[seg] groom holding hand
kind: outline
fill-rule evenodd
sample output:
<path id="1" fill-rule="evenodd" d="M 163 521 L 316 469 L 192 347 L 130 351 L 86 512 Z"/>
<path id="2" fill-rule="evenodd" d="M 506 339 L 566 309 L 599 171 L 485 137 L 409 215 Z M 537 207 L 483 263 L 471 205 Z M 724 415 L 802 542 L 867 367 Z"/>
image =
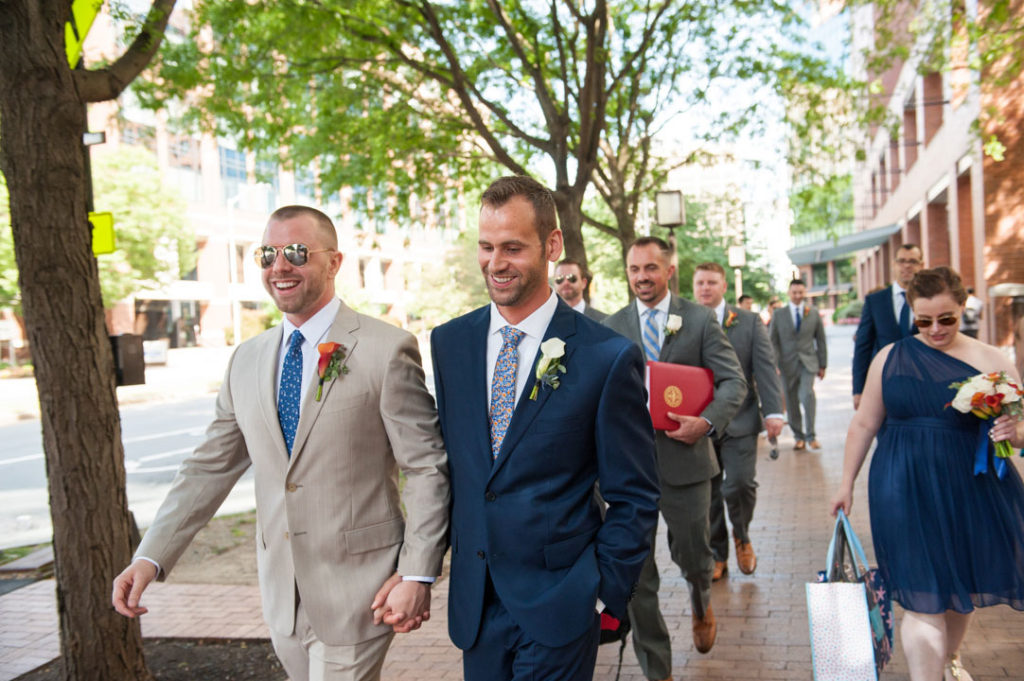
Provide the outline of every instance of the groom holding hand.
<path id="1" fill-rule="evenodd" d="M 644 402 L 642 355 L 635 344 L 579 314 L 558 299 L 547 283 L 547 264 L 558 260 L 563 247 L 553 197 L 545 187 L 528 177 L 505 177 L 494 182 L 483 194 L 479 222 L 478 258 L 492 303 L 434 329 L 431 339 L 439 416 L 449 458 L 452 492 L 449 634 L 463 652 L 466 681 L 514 679 L 589 680 L 594 674 L 601 610 L 621 618 L 650 547 L 648 539 L 657 520 L 658 495 L 652 425 Z M 594 493 L 595 481 L 608 507 L 604 520 Z"/>

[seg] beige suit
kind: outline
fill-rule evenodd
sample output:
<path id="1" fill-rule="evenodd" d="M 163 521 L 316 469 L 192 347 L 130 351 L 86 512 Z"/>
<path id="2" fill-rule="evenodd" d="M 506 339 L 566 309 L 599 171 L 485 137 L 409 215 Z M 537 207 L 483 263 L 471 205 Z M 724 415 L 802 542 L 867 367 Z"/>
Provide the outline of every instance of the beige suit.
<path id="1" fill-rule="evenodd" d="M 317 639 L 328 645 L 351 645 L 390 633 L 390 627 L 373 625 L 370 607 L 374 594 L 395 570 L 404 575 L 438 576 L 446 546 L 449 495 L 447 463 L 432 397 L 426 390 L 416 341 L 408 332 L 356 313 L 343 303 L 325 339 L 345 345 L 347 372 L 324 384 L 321 401 L 315 401 L 316 379 L 305 396 L 292 453 L 288 458 L 276 411 L 275 383 L 282 332 L 278 326 L 240 345 L 232 358 L 216 403 L 216 415 L 204 442 L 184 464 L 136 555 L 152 558 L 168 573 L 198 530 L 210 519 L 239 477 L 251 464 L 254 470 L 257 510 L 257 552 L 264 617 L 273 631 L 289 636 L 295 628 L 296 589 Z M 401 501 L 398 490 L 399 467 L 407 478 Z M 402 502 L 409 516 L 403 519 Z"/>

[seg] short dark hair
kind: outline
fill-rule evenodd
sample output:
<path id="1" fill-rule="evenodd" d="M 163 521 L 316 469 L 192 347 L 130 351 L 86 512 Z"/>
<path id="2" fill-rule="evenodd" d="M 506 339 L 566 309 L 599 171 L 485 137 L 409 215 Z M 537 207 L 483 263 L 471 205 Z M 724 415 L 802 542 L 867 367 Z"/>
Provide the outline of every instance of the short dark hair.
<path id="1" fill-rule="evenodd" d="M 794 285 L 797 285 L 806 286 L 806 282 L 801 278 L 795 278 L 790 281 L 788 286 L 791 287 Z"/>
<path id="2" fill-rule="evenodd" d="M 313 218 L 317 225 L 319 230 L 325 238 L 329 247 L 337 251 L 338 241 L 336 229 L 331 219 L 323 212 L 313 207 L 301 205 L 287 205 L 276 209 L 268 218 L 268 222 L 282 221 L 305 215 Z"/>
<path id="3" fill-rule="evenodd" d="M 747 300 L 752 300 L 752 296 L 751 296 L 747 294 L 743 294 L 738 298 L 738 302 L 741 303 Z"/>
<path id="4" fill-rule="evenodd" d="M 533 208 L 535 216 L 535 223 L 542 245 L 546 243 L 547 238 L 558 226 L 556 205 L 552 193 L 545 187 L 537 181 L 527 176 L 504 176 L 491 183 L 483 193 L 480 199 L 483 205 L 499 208 L 516 196 L 521 196 L 530 202 Z"/>
<path id="5" fill-rule="evenodd" d="M 564 258 L 556 264 L 555 267 L 556 269 L 561 266 L 576 266 L 579 270 L 582 277 L 586 279 L 588 283 L 592 280 L 592 276 L 589 270 L 577 260 L 570 258 Z"/>
<path id="6" fill-rule="evenodd" d="M 949 293 L 958 305 L 963 305 L 967 298 L 967 292 L 963 286 L 961 278 L 957 272 L 946 266 L 942 266 L 930 269 L 923 269 L 915 274 L 906 292 L 907 299 L 911 304 L 918 298 L 929 299 L 944 293 Z"/>
<path id="7" fill-rule="evenodd" d="M 628 250 L 630 250 L 636 247 L 644 247 L 652 244 L 658 247 L 664 256 L 670 258 L 671 256 L 671 248 L 667 242 L 659 237 L 655 236 L 644 236 L 638 238 L 633 241 Z"/>
<path id="8" fill-rule="evenodd" d="M 920 246 L 914 243 L 908 243 L 901 244 L 897 249 L 897 251 L 901 250 L 905 250 L 916 249 L 923 252 Z"/>
<path id="9" fill-rule="evenodd" d="M 709 261 L 707 262 L 703 262 L 695 266 L 695 271 L 711 271 L 719 273 L 724 277 L 726 276 L 725 268 L 718 263 Z"/>

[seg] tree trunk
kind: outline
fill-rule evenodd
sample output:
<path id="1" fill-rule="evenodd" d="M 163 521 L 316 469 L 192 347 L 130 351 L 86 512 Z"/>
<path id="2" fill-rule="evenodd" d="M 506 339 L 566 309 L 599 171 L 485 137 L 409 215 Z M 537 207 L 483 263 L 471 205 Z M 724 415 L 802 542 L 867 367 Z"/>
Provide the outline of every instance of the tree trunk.
<path id="1" fill-rule="evenodd" d="M 105 326 L 96 262 L 91 250 L 91 233 L 87 219 L 84 168 L 81 136 L 85 126 L 84 106 L 74 86 L 64 51 L 64 22 L 69 14 L 69 0 L 6 0 L 0 25 L 0 166 L 8 182 L 12 228 L 24 316 L 32 352 L 41 413 L 54 535 L 55 567 L 64 679 L 100 681 L 151 679 L 143 658 L 139 623 L 116 614 L 110 606 L 111 579 L 130 561 L 129 530 L 121 436 L 111 349 Z"/>
<path id="2" fill-rule="evenodd" d="M 553 192 L 560 225 L 563 233 L 564 246 L 563 257 L 575 260 L 583 265 L 583 269 L 586 270 L 587 264 L 586 251 L 582 235 L 582 208 L 583 192 L 571 187 L 559 189 Z"/>

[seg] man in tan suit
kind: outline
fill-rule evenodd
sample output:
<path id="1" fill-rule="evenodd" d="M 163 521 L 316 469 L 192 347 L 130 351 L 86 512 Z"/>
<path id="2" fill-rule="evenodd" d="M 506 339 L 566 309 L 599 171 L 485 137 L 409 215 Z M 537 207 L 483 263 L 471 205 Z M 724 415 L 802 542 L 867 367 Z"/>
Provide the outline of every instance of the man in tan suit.
<path id="1" fill-rule="evenodd" d="M 198 530 L 207 523 L 244 470 L 253 465 L 257 508 L 257 553 L 263 609 L 276 651 L 291 679 L 378 679 L 385 652 L 395 632 L 415 630 L 429 615 L 430 584 L 440 572 L 446 541 L 449 494 L 447 463 L 433 400 L 426 389 L 416 341 L 409 333 L 355 312 L 334 295 L 334 280 L 342 261 L 334 228 L 328 216 L 310 207 L 288 206 L 272 213 L 255 257 L 263 270 L 263 283 L 285 317 L 283 324 L 241 344 L 232 358 L 217 399 L 216 416 L 202 445 L 184 462 L 169 493 L 131 563 L 114 581 L 113 604 L 120 613 L 133 618 L 147 611 L 138 604 L 143 591 L 154 578 L 164 579 Z M 318 377 L 319 344 L 334 343 L 333 361 Z M 400 500 L 397 482 L 400 468 L 408 481 Z"/>

